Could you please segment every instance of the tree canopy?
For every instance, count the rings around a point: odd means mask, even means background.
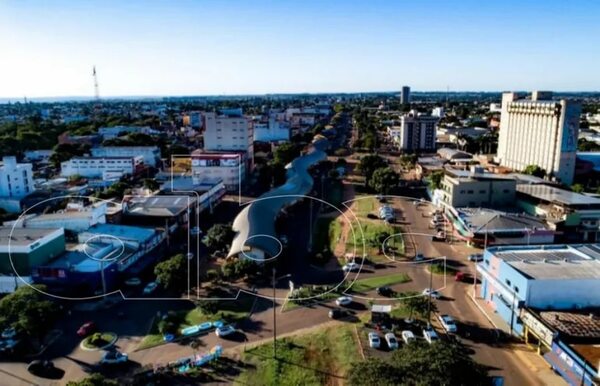
[[[223,250],[229,246],[233,237],[234,233],[230,224],[214,224],[208,231],[203,241],[208,247],[214,250]]]
[[[526,174],[531,175],[542,178],[546,175],[546,171],[544,169],[537,165],[528,165],[524,170],[525,175]]]
[[[369,181],[368,185],[372,187],[377,193],[384,194],[388,194],[392,192],[398,185],[400,178],[399,174],[395,172],[392,168],[388,167],[379,168],[374,171]]]
[[[187,262],[185,256],[181,254],[178,254],[170,258],[157,264],[154,269],[157,280],[166,290],[182,290],[187,286],[188,280],[188,275]]]
[[[280,145],[275,149],[274,154],[274,161],[281,164],[286,165],[294,159],[300,155],[301,148],[299,145],[289,142],[287,142]]]
[[[370,178],[377,169],[386,167],[387,165],[386,161],[381,157],[375,154],[369,154],[362,157],[358,166],[361,172],[366,178],[367,185],[369,185]]]
[[[39,338],[43,336],[56,318],[58,313],[58,309],[55,303],[49,299],[39,291],[46,291],[46,287],[41,285],[35,286],[38,290],[28,286],[19,287],[14,293],[8,295],[0,300],[0,329],[12,327],[35,338]]]

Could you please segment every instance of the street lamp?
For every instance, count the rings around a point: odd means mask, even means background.
[[[291,275],[289,274],[276,278],[276,269],[277,268],[273,267],[272,271],[273,301],[273,358],[276,358],[276,349],[277,351],[276,342],[276,307],[277,309],[276,300],[276,283],[280,280],[284,278],[291,277]]]

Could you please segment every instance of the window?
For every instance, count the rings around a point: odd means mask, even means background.
[[[468,190],[467,194],[468,192],[468,194],[472,194],[475,192],[472,190]]]
[[[484,190],[480,190],[479,192],[480,194],[484,194],[487,192]]]
[[[511,281],[508,279],[506,279],[505,282],[510,288],[511,285]]]
[[[516,285],[514,288],[514,289],[516,293],[519,293],[519,289]]]

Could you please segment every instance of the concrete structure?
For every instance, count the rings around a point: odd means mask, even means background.
[[[247,118],[241,115],[241,111],[235,111],[231,111],[229,115],[223,114],[217,115],[217,113],[211,112],[204,113],[204,151],[240,151],[252,154],[253,134],[252,129]]]
[[[503,212],[491,209],[475,208],[458,208],[446,207],[445,216],[451,222],[454,236],[472,245],[483,247],[491,245],[550,244],[554,242],[554,231],[548,229],[544,221],[532,216],[522,214]]]
[[[207,179],[217,180],[221,180],[224,184],[227,190],[233,192],[239,192],[241,184],[246,178],[248,167],[248,163],[247,154],[242,152],[237,153],[233,152],[229,153],[208,153],[197,150],[192,153],[191,165],[192,179],[194,184],[198,184]]]
[[[409,104],[410,102],[410,87],[408,86],[402,86],[401,92],[400,95],[400,103],[403,104]]]
[[[50,158],[54,152],[53,150],[28,150],[24,152],[25,160],[35,162],[45,163],[49,163]]]
[[[431,115],[438,118],[442,118],[445,116],[445,112],[444,107],[437,107],[433,108]]]
[[[57,257],[65,251],[65,238],[63,228],[50,228],[34,229],[5,226],[0,228],[0,274],[10,276],[15,274],[15,270],[18,275],[26,277],[31,276],[31,269],[35,266],[43,264],[56,257]]]
[[[484,252],[484,261],[476,265],[481,278],[480,295],[495,312],[505,320],[515,334],[522,335],[524,331],[523,322],[519,317],[521,309],[525,307],[540,310],[567,310],[600,307],[600,245],[594,244],[573,245],[521,246],[491,247]]]
[[[262,120],[252,121],[254,141],[265,142],[271,142],[288,141],[290,137],[290,127],[288,123],[282,122],[275,119],[275,117],[269,117],[266,121]]]
[[[517,196],[516,204],[528,213],[543,218],[551,229],[555,230],[562,242],[595,242],[600,241],[600,199],[546,185],[538,185],[520,184],[516,186]]]
[[[481,167],[472,167],[470,171],[447,169],[441,184],[442,198],[444,203],[453,207],[490,207],[495,208],[512,206],[515,201],[516,181],[513,177],[485,172]]]
[[[78,202],[74,202],[68,203],[66,208],[53,213],[28,213],[17,220],[5,223],[16,228],[36,229],[55,228],[62,228],[66,231],[74,234],[84,231],[97,224],[106,223],[107,202],[103,201],[98,201],[86,206]]]
[[[153,134],[157,134],[159,133],[148,126],[141,127],[139,126],[116,126],[112,127],[102,127],[98,129],[98,135],[102,136],[103,140],[113,139],[125,134],[140,133],[151,135]]]
[[[576,158],[577,142],[581,109],[580,103],[566,100],[556,101],[551,100],[552,94],[548,92],[534,92],[530,100],[518,99],[517,93],[503,93],[502,108],[498,147],[497,160],[501,165],[517,170],[523,170],[529,165],[538,165],[548,173],[551,179],[557,180],[565,184],[571,184],[573,180]]]
[[[91,148],[90,152],[93,157],[128,157],[126,158],[141,156],[144,164],[155,168],[161,157],[160,149],[156,146],[102,146],[100,147]]]
[[[10,156],[5,156],[3,159],[3,163],[0,167],[0,197],[13,198],[21,198],[31,193],[35,190],[34,185],[32,169],[32,165],[29,163],[17,163],[16,157]]]
[[[400,117],[399,135],[393,139],[399,149],[408,152],[427,151],[432,152],[435,150],[436,136],[436,125],[439,118],[420,114],[413,110],[409,113]]]
[[[197,199],[195,195],[188,196],[183,195],[169,195],[139,196],[127,196],[123,198],[122,207],[122,223],[132,225],[138,226],[168,229],[170,234],[174,233],[181,228],[187,229],[195,218]]]
[[[61,176],[68,177],[77,175],[87,178],[96,178],[106,180],[117,180],[122,176],[126,174],[134,175],[143,168],[143,156],[137,156],[107,157],[74,157],[67,161],[61,162]]]

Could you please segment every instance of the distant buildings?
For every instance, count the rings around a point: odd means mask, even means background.
[[[197,150],[192,153],[191,165],[192,179],[194,184],[200,184],[204,180],[208,179],[213,180],[221,180],[228,191],[238,192],[247,174],[248,155],[242,152],[220,153],[204,152]]]
[[[538,165],[546,171],[551,179],[555,179],[565,184],[572,184],[574,176],[581,104],[569,100],[553,101],[551,92],[535,91],[532,95],[531,100],[519,99],[516,93],[503,93],[502,109],[498,148],[497,161],[503,166],[522,171],[529,165]]]
[[[98,129],[98,135],[102,136],[103,140],[113,139],[123,135],[135,133],[139,133],[151,135],[159,133],[155,130],[154,130],[147,126],[114,126],[112,127],[102,127]]]
[[[223,113],[219,114],[212,112],[204,113],[204,150],[209,151],[239,151],[252,153],[253,135],[251,127],[247,118],[242,115],[237,109],[232,111],[226,111],[227,114]]]
[[[152,167],[156,167],[161,157],[160,149],[156,146],[103,146],[90,149],[92,157],[133,157],[142,156],[144,164]]]
[[[408,86],[402,86],[400,97],[400,103],[403,104],[409,104],[410,102],[410,87]]]
[[[414,110],[409,113],[400,117],[400,126],[396,126],[387,129],[392,140],[399,149],[406,152],[414,152],[427,151],[432,152],[435,150],[436,136],[436,125],[439,118],[426,115],[419,114]]]
[[[271,142],[288,141],[290,138],[290,125],[285,122],[277,120],[274,116],[272,116],[265,120],[257,120],[253,121],[253,129],[254,141],[261,142]]]
[[[432,110],[432,114],[431,115],[438,118],[442,118],[445,116],[445,112],[444,107],[436,107]]]

